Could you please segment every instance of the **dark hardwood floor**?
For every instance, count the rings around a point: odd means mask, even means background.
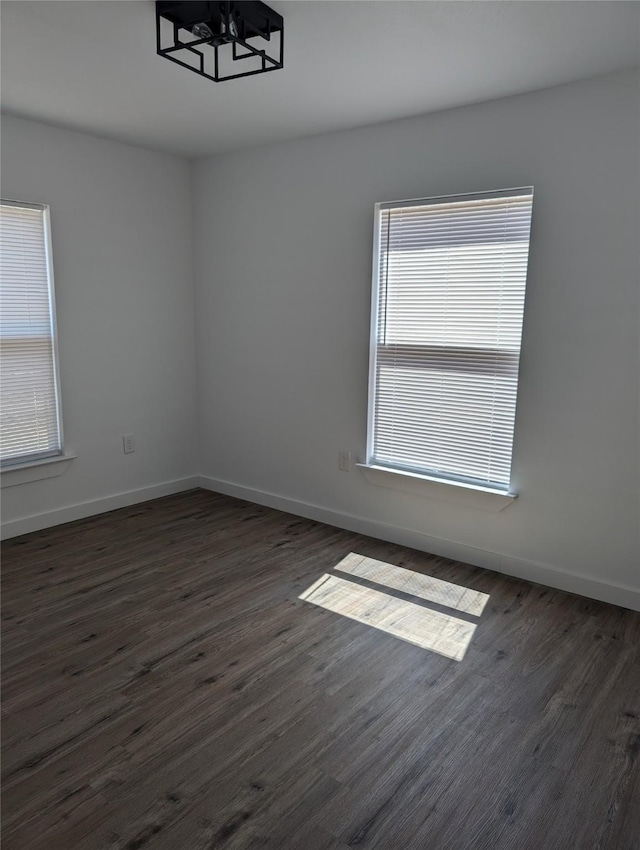
[[[636,850],[640,847],[640,614],[399,547],[205,491],[193,491],[7,541],[3,555],[3,850],[195,850],[267,848],[271,850],[335,850],[353,847],[392,850]],[[414,603],[478,623],[464,660],[454,661],[298,599],[301,593],[351,551],[491,594],[482,616],[473,617],[415,598]]]

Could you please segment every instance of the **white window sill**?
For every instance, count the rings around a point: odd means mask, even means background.
[[[77,456],[67,454],[29,462],[3,468],[0,475],[0,481],[2,489],[9,487],[46,479],[59,476],[65,473],[72,461]]]
[[[416,495],[493,512],[501,511],[513,502],[518,496],[482,486],[438,479],[431,476],[367,464],[358,463],[357,465],[362,471],[369,482],[375,485],[387,487]]]

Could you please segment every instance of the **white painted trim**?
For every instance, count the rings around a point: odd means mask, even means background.
[[[373,454],[375,419],[375,400],[378,338],[379,304],[380,278],[380,245],[382,218],[381,204],[377,203],[374,208],[374,224],[371,297],[369,344],[368,400],[367,405],[367,427],[366,450],[366,462],[370,464]]]
[[[0,539],[6,539],[35,531],[103,513],[198,487],[198,478],[193,476],[150,486],[68,506],[55,510],[2,523]]]
[[[0,473],[0,485],[2,489],[23,484],[59,476],[65,473],[76,455],[58,455],[47,458],[3,468]]]
[[[438,479],[431,476],[370,464],[357,463],[357,466],[372,484],[402,491],[425,498],[430,498],[498,513],[511,504],[518,497],[514,494],[452,480]]]
[[[525,580],[634,610],[640,611],[640,589],[601,581],[548,565],[474,547],[419,532],[353,515],[341,513],[323,507],[205,476],[199,476],[199,486],[205,489],[242,499],[358,533],[492,570]]]
[[[53,252],[50,205],[43,205],[43,216],[45,240],[45,252],[48,281],[50,323],[52,338],[52,353],[54,377],[54,385],[56,400],[56,408],[60,451],[64,454],[65,450],[62,405],[59,352],[55,287],[53,264]]]

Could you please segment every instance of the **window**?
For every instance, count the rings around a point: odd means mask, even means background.
[[[62,432],[60,419],[56,356],[55,319],[50,243],[48,206],[2,200],[0,207],[0,296],[2,308],[0,322],[0,386],[2,397],[0,455],[3,467],[54,457],[62,454]]]
[[[507,492],[509,488],[533,190],[528,188],[486,193],[377,204],[376,216],[367,464]]]

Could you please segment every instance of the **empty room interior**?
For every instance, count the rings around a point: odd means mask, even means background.
[[[2,0],[1,237],[2,677],[2,848],[14,850],[640,850],[640,2],[612,0],[292,0],[201,2],[134,0]]]

